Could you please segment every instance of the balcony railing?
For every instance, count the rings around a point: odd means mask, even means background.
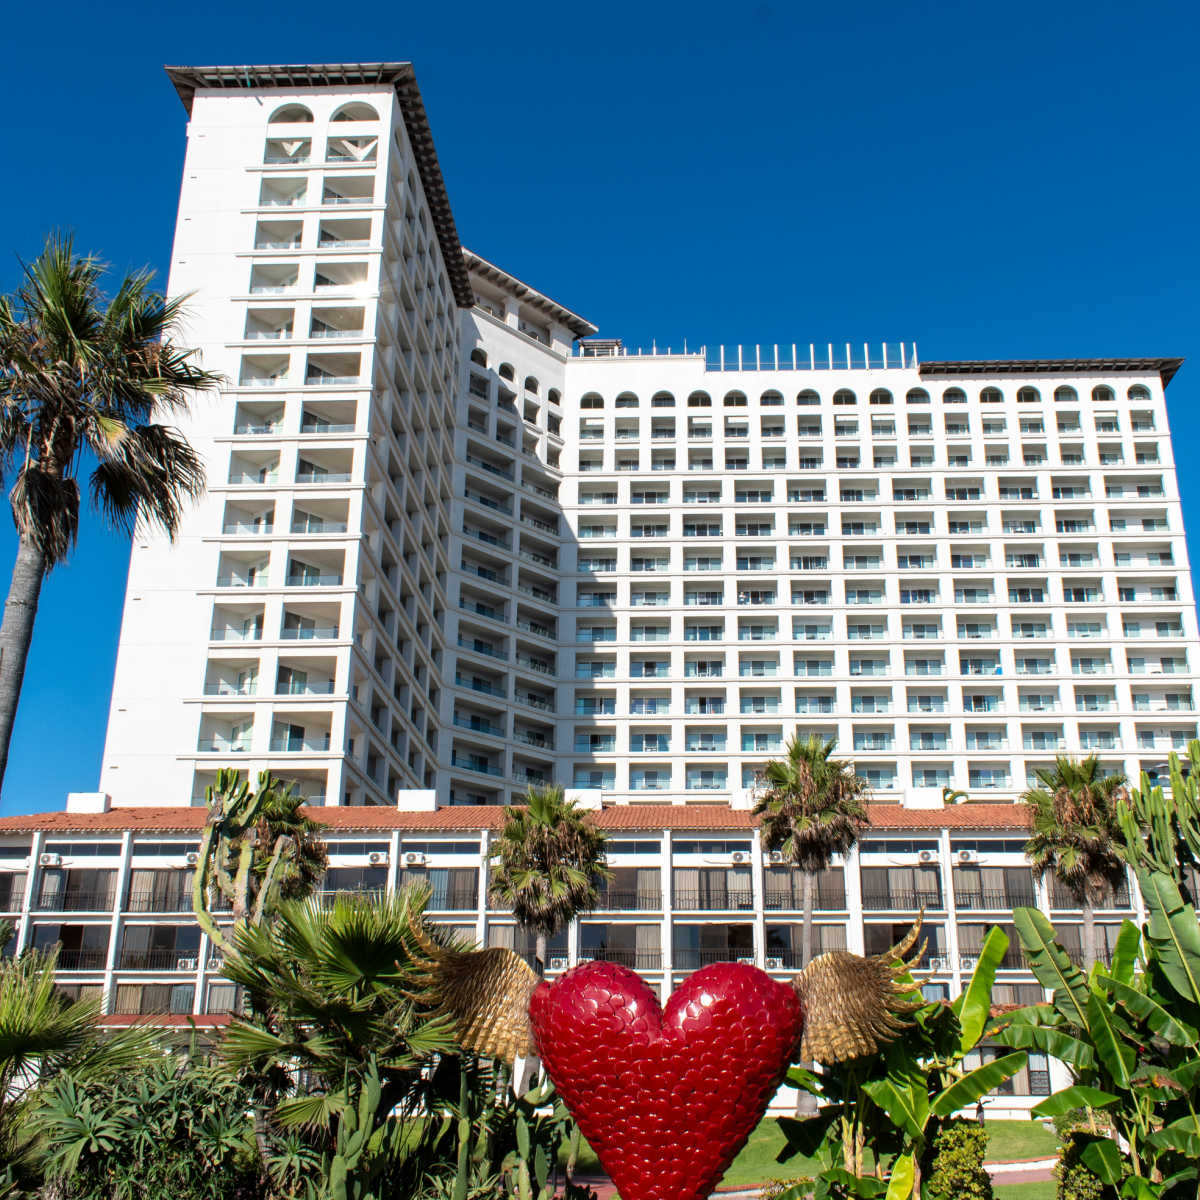
[[[754,952],[752,947],[728,947],[720,949],[708,949],[676,948],[673,953],[673,968],[684,970],[692,970],[715,963],[737,962],[743,960],[754,963]]]
[[[212,738],[201,738],[198,743],[197,750],[202,753],[246,753],[250,751],[251,747],[249,739],[239,740]]]
[[[311,738],[279,737],[272,737],[270,743],[270,751],[274,753],[289,752],[324,752],[330,750],[330,735],[326,735]]]
[[[276,695],[327,695],[334,693],[334,680],[316,680],[303,682],[292,680],[276,684]]]
[[[886,893],[864,894],[862,902],[864,910],[877,911],[915,911],[922,908],[939,909],[944,907],[940,890],[919,891],[893,891]]]
[[[1017,907],[1033,907],[1036,903],[1035,893],[1031,890],[1027,891],[1010,890],[993,890],[956,892],[955,900],[958,910],[979,910],[983,911],[1000,910],[1007,910]]]
[[[615,890],[602,890],[596,905],[597,910],[616,911],[657,911],[662,909],[661,893],[657,891]]]
[[[190,892],[181,891],[173,894],[149,891],[134,891],[129,894],[126,905],[126,911],[136,913],[172,913],[192,911],[192,897]]]
[[[162,950],[122,950],[118,963],[119,969],[138,970],[171,971],[194,970],[199,951],[164,949]]]
[[[343,580],[341,573],[320,574],[288,574],[286,581],[287,586],[292,587],[340,586]]]
[[[465,758],[456,754],[452,753],[451,758],[451,765],[460,769],[465,769],[495,777],[502,777],[503,773],[499,768],[484,761]]]
[[[590,960],[616,963],[636,971],[658,971],[662,969],[662,951],[641,950],[612,947],[581,948],[580,961]]]
[[[803,905],[802,897],[785,892],[772,892],[768,890],[764,897],[764,909],[770,911],[786,911],[801,912]],[[818,889],[814,896],[814,911],[840,911],[846,908],[845,891],[839,890]]]
[[[336,639],[339,633],[338,626],[328,625],[330,626],[320,626],[293,628],[284,628],[281,632],[281,640],[315,640]]]
[[[469,888],[451,888],[444,892],[434,891],[427,906],[430,911],[475,911],[478,907],[478,890],[473,886]]]
[[[69,889],[61,893],[53,894],[42,894],[39,898],[36,908],[43,911],[64,912],[100,912],[111,911],[115,894],[111,889],[96,891],[84,891]]]
[[[716,911],[747,910],[753,908],[753,895],[751,890],[730,889],[726,891],[675,891],[675,909],[683,911]]]
[[[453,725],[472,731],[498,737],[506,736],[503,728],[488,721],[480,718],[465,719],[456,714],[452,720]]]
[[[57,964],[59,970],[68,971],[80,971],[103,970],[106,962],[107,952],[103,950],[83,949],[63,949],[59,948]]]

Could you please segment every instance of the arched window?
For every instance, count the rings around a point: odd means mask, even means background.
[[[673,408],[675,405],[675,399],[672,393],[665,391],[658,391],[651,398],[651,408]]]
[[[1078,399],[1078,395],[1075,389],[1068,385],[1061,385],[1055,389],[1054,398],[1055,402],[1076,402]]]
[[[772,389],[763,392],[760,398],[760,405],[765,406],[779,406],[783,404],[783,396],[779,391]]]
[[[524,389],[529,392],[535,395],[538,394],[539,388],[539,381],[534,377],[530,376],[525,378],[524,385]]]
[[[550,389],[547,396],[548,402],[553,405],[561,405],[561,392],[557,389]]]
[[[796,400],[798,405],[803,406],[814,406],[819,404],[820,400],[819,394],[814,389],[803,389],[797,395]]]
[[[887,389],[880,388],[872,391],[869,396],[869,404],[874,405],[891,405],[894,401],[893,394]]]
[[[945,390],[942,395],[942,402],[945,404],[958,404],[966,402],[966,394],[963,389],[956,387],[952,387]]]
[[[487,356],[482,348],[477,347],[471,351],[470,357],[470,361],[475,364],[485,367],[487,366]]]
[[[930,403],[930,395],[924,388],[912,388],[906,394],[906,402],[910,404],[926,404]]]
[[[726,393],[723,399],[723,405],[727,407],[744,407],[747,403],[747,398],[744,392],[735,389]]]
[[[637,395],[631,392],[621,392],[615,399],[615,408],[628,408],[637,407],[639,403]]]
[[[1017,403],[1035,403],[1041,401],[1041,396],[1040,392],[1036,387],[1030,386],[1022,386],[1017,393]]]
[[[1111,403],[1115,401],[1115,394],[1113,389],[1106,385],[1098,385],[1092,389],[1092,400],[1097,403]]]
[[[693,391],[688,398],[688,407],[711,407],[712,402],[711,397],[706,391]]]
[[[605,406],[601,394],[590,392],[582,396],[580,402],[580,408],[584,410],[592,410],[601,409]]]
[[[857,404],[857,398],[854,392],[848,389],[839,389],[834,394],[832,404],[846,406]]]
[[[515,381],[515,369],[510,363],[502,363],[499,368],[499,373],[500,377],[509,381]]]
[[[1143,385],[1139,385],[1135,384],[1128,389],[1127,396],[1130,401],[1149,401],[1151,398],[1151,394],[1148,388]]]
[[[999,389],[994,387],[986,387],[981,390],[979,398],[981,403],[1001,403],[1003,399],[1003,395]]]
[[[302,104],[285,104],[275,111],[269,118],[269,124],[284,123],[311,123],[313,119],[312,112]]]
[[[335,111],[331,118],[332,122],[377,121],[379,116],[375,108],[364,102],[352,102],[344,105]]]

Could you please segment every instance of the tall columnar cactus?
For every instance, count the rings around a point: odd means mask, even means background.
[[[1167,800],[1162,786],[1153,784],[1145,771],[1141,775],[1139,787],[1131,790],[1129,798],[1118,804],[1117,813],[1127,858],[1135,868],[1170,875],[1188,899],[1195,902],[1198,898],[1191,894],[1189,874],[1200,870],[1200,740],[1192,740],[1188,745],[1187,774],[1177,754],[1172,751],[1168,760],[1171,796]]]
[[[290,784],[285,785],[267,772],[260,773],[254,790],[234,769],[222,769],[206,791],[208,816],[200,844],[197,869],[193,881],[193,907],[197,920],[215,946],[228,955],[232,943],[213,915],[213,902],[219,900],[232,915],[234,926],[258,922],[279,900],[307,894],[325,865],[325,850],[312,835],[317,826],[300,812],[301,799]]]

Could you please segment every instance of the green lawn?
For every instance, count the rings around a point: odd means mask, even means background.
[[[770,1179],[814,1174],[817,1168],[815,1160],[794,1158],[783,1164],[776,1162],[776,1156],[785,1144],[777,1120],[765,1119],[759,1125],[722,1180],[721,1187],[744,1187],[762,1183]],[[985,1123],[989,1134],[988,1160],[993,1161],[1055,1157],[1057,1150],[1057,1137],[1036,1121],[996,1121]],[[996,1189],[997,1200],[1054,1200],[1053,1184],[1038,1184],[999,1185]],[[584,1143],[577,1168],[584,1173],[598,1172],[600,1168],[594,1154]]]

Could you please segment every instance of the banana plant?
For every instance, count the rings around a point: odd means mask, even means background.
[[[1098,964],[1085,976],[1055,939],[1053,926],[1038,910],[1015,910],[1014,922],[1035,976],[1051,993],[1051,1002],[1019,1010],[999,1039],[1011,1047],[1037,1050],[1059,1059],[1071,1072],[1072,1084],[1049,1097],[1032,1111],[1046,1118],[1082,1108],[1088,1115],[1088,1128],[1082,1132],[1081,1162],[1102,1181],[1130,1200],[1173,1200],[1196,1196],[1200,1177],[1200,930],[1194,908],[1185,902],[1171,874],[1141,871],[1138,878],[1150,917],[1144,931],[1129,921],[1123,922],[1109,966]]]
[[[1163,786],[1153,784],[1146,773],[1142,773],[1139,787],[1131,790],[1128,798],[1119,802],[1117,808],[1118,820],[1126,847],[1126,856],[1136,869],[1170,875],[1193,904],[1199,897],[1188,894],[1189,876],[1200,869],[1200,740],[1192,740],[1187,746],[1188,768],[1186,775],[1177,753],[1171,752],[1168,759],[1170,798],[1165,797]]]
[[[1027,1053],[1019,1048],[970,1068],[967,1063],[983,1043],[993,1039],[998,1028],[991,1018],[991,995],[997,969],[1010,942],[1002,930],[993,927],[986,937],[969,985],[952,1004],[934,1000],[913,1013],[911,1027],[878,1054],[846,1063],[819,1075],[793,1071],[790,1082],[813,1090],[828,1102],[815,1118],[780,1121],[788,1143],[778,1158],[783,1162],[799,1153],[821,1157],[826,1163],[815,1182],[815,1200],[840,1196],[897,1200],[919,1199],[935,1135],[959,1111],[973,1107],[980,1098],[999,1087],[1027,1064]],[[865,1172],[865,1152],[870,1149],[877,1173],[886,1159],[890,1165],[887,1180]],[[777,1200],[799,1200],[800,1189],[792,1189]]]

